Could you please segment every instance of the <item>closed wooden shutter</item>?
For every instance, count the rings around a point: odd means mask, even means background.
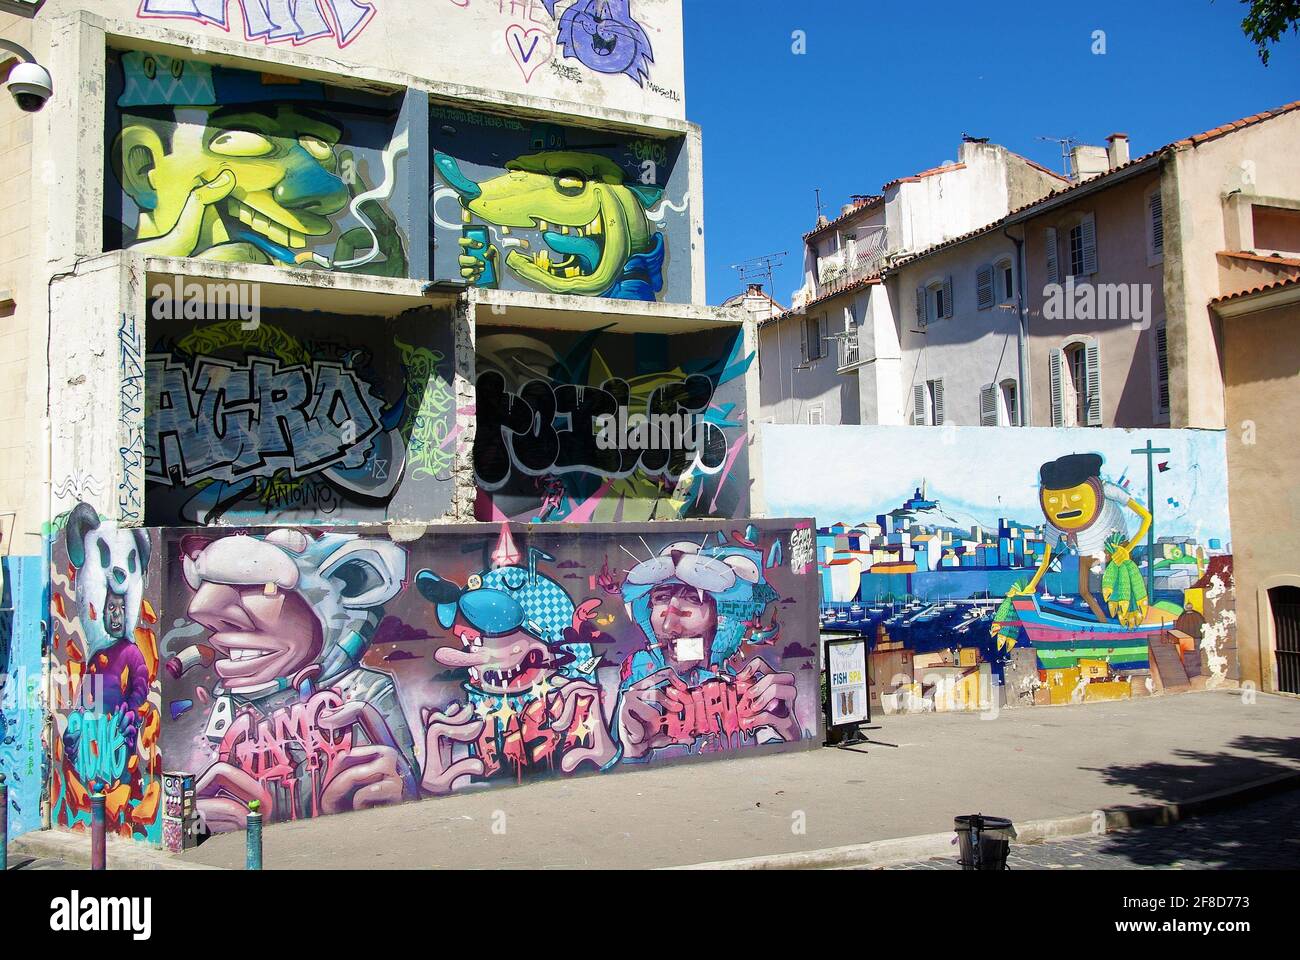
[[[977,272],[977,306],[979,310],[991,309],[994,304],[994,273],[993,266],[981,266]]]
[[[1087,426],[1101,426],[1103,421],[1101,405],[1101,383],[1099,349],[1098,343],[1094,340],[1087,343],[1085,356],[1087,385]]]
[[[923,286],[916,289],[916,318],[918,326],[923,327],[927,324],[927,289]]]
[[[930,386],[933,393],[934,417],[934,426],[941,426],[944,422],[944,395],[943,380],[940,379],[931,381]]]
[[[1060,284],[1060,272],[1057,233],[1056,228],[1046,228],[1044,238],[1046,249],[1046,263],[1047,283],[1052,284]]]
[[[1167,328],[1163,325],[1156,328],[1157,362],[1157,380],[1159,412],[1168,415],[1170,408],[1170,394]]]
[[[1162,196],[1158,190],[1149,198],[1149,208],[1151,228],[1151,242],[1153,255],[1158,256],[1163,255],[1163,247],[1164,233]]]
[[[981,426],[999,426],[998,405],[999,401],[998,394],[998,387],[994,384],[987,384],[981,388],[980,407]]]
[[[953,283],[950,275],[943,282],[943,318],[950,319],[953,315]]]
[[[1095,274],[1098,270],[1096,229],[1094,215],[1088,214],[1081,223],[1083,275],[1088,276]]]
[[[918,425],[923,426],[927,424],[926,411],[927,390],[925,384],[921,384],[914,387],[914,400],[913,425]]]
[[[1051,410],[1051,426],[1056,427],[1064,426],[1065,420],[1063,403],[1064,353],[1061,349],[1053,349],[1049,355],[1050,400]]]

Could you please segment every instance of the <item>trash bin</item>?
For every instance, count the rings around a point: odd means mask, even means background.
[[[959,843],[960,857],[959,862],[964,870],[1006,870],[1010,841],[1015,829],[1011,821],[1003,818],[975,814],[955,817],[954,826]]]

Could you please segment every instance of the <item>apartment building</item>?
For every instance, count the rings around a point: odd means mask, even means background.
[[[879,194],[855,196],[834,219],[821,222],[804,236],[804,282],[792,299],[790,312],[760,326],[761,420],[782,423],[811,422],[842,423],[900,422],[905,404],[896,397],[904,367],[895,315],[901,306],[881,282],[890,265],[969,231],[1062,186],[1068,180],[996,144],[965,138],[955,160],[884,184]]]

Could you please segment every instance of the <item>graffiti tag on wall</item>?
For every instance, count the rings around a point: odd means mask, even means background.
[[[232,7],[238,10],[243,23],[246,39],[270,44],[287,42],[297,46],[328,37],[334,39],[340,48],[346,47],[362,33],[377,13],[377,3],[363,0],[232,0],[142,0],[138,15],[142,18],[175,19],[188,20],[206,26],[215,26],[229,32],[233,24],[230,12]]]
[[[816,674],[811,664],[811,578],[797,576],[786,563],[790,530],[777,524],[733,534],[702,528],[597,536],[532,536],[503,524],[494,535],[445,527],[403,546],[383,536],[283,528],[264,534],[168,533],[169,613],[177,623],[165,639],[169,761],[196,773],[200,811],[212,831],[242,827],[248,800],[259,799],[274,820],[296,819],[449,793],[492,780],[509,782],[803,740],[817,729]],[[615,575],[609,557],[636,543],[638,562]]]

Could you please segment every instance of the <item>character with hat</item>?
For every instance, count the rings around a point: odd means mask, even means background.
[[[1101,479],[1102,456],[1090,453],[1066,455],[1043,465],[1040,470],[1040,504],[1047,521],[1045,550],[1039,566],[1031,582],[1012,594],[1033,595],[1050,564],[1053,550],[1074,552],[1078,554],[1079,591],[1100,623],[1109,619],[1090,590],[1089,575],[1094,562],[1106,564],[1108,543],[1118,539],[1108,562],[1119,564],[1130,561],[1132,549],[1147,535],[1152,519],[1150,512],[1121,486]],[[1132,511],[1140,520],[1138,532],[1129,540],[1125,509]],[[1146,611],[1142,609],[1134,612],[1140,617]]]

